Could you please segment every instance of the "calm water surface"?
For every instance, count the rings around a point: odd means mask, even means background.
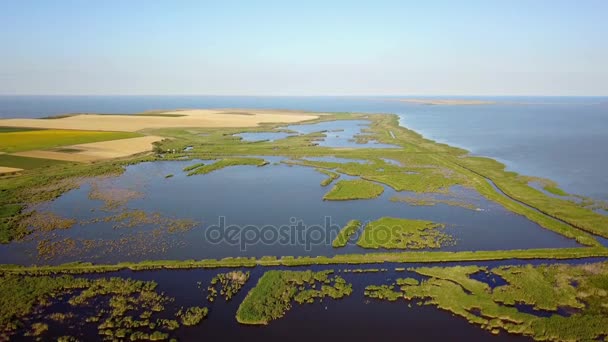
[[[129,166],[122,176],[97,180],[97,187],[110,189],[119,188],[142,192],[144,197],[131,200],[125,206],[129,209],[141,209],[151,213],[160,213],[167,217],[192,219],[200,224],[188,233],[173,235],[177,242],[160,251],[151,251],[135,255],[129,249],[100,254],[99,249],[76,256],[58,257],[47,262],[58,263],[79,260],[106,262],[133,261],[151,259],[199,259],[235,256],[334,255],[338,253],[358,253],[375,251],[361,248],[352,243],[341,249],[332,248],[331,242],[341,228],[351,219],[358,219],[365,223],[385,216],[427,220],[446,224],[445,232],[453,236],[457,243],[441,248],[447,251],[519,249],[532,248],[574,247],[579,245],[574,241],[545,229],[521,216],[511,213],[498,204],[488,201],[472,190],[457,187],[452,190],[462,199],[480,209],[474,210],[440,204],[433,206],[411,206],[405,203],[389,201],[394,195],[415,195],[407,192],[398,193],[387,186],[381,197],[370,200],[340,201],[322,201],[323,196],[331,187],[321,187],[320,182],[327,177],[311,168],[283,164],[280,157],[265,157],[271,164],[264,167],[246,166],[231,167],[205,175],[188,176],[181,169],[198,161],[150,162]],[[43,206],[41,210],[53,211],[64,217],[74,218],[80,222],[111,215],[101,209],[103,202],[89,199],[90,185],[84,185]],[[101,222],[85,225],[77,225],[66,231],[56,231],[57,236],[88,240],[103,239],[115,240],[145,231],[151,227],[115,228],[113,223]],[[22,242],[0,246],[0,261],[7,263],[36,263],[35,242]],[[227,239],[230,229],[236,229],[240,234]],[[303,229],[293,228],[301,222]],[[267,231],[264,240],[261,236],[263,230]],[[354,178],[342,174],[341,179]],[[169,174],[174,174],[173,178],[164,178]],[[217,236],[227,238],[214,241]]]

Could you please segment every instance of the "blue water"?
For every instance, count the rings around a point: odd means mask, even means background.
[[[489,156],[505,163],[509,169],[526,175],[541,176],[555,180],[568,192],[608,200],[608,133],[608,97],[475,97],[480,99],[500,102],[492,105],[460,106],[438,106],[411,104],[399,102],[393,97],[244,97],[222,96],[0,96],[0,118],[19,117],[36,117],[77,112],[132,113],[155,109],[192,108],[274,108],[344,112],[372,112],[395,113],[400,115],[402,125],[415,130],[427,137],[466,149],[477,155]]]

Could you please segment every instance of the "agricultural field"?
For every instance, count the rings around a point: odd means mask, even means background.
[[[138,137],[139,134],[120,132],[86,131],[71,130],[43,129],[36,130],[0,131],[0,152],[10,153],[33,150],[50,149],[63,146],[105,141]]]

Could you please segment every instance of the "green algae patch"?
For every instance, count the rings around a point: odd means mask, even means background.
[[[245,166],[250,165],[259,167],[264,166],[269,163],[263,159],[259,158],[225,158],[215,162],[211,164],[206,165],[201,163],[188,167],[183,170],[190,171],[187,176],[206,174],[228,167],[233,166]]]
[[[342,228],[334,240],[333,239],[332,245],[334,248],[345,247],[351,237],[359,230],[361,226],[361,222],[358,220],[351,220]]]
[[[608,262],[578,265],[504,266],[488,270],[479,266],[427,267],[408,269],[428,278],[418,283],[399,278],[396,283],[368,286],[364,292],[367,297],[395,301],[401,299],[409,302],[413,301],[421,305],[432,305],[451,312],[484,329],[494,333],[505,332],[529,336],[537,340],[599,340],[608,334],[608,307],[605,302],[608,297]],[[470,275],[484,270],[503,277],[507,283],[493,288],[487,283],[473,279]],[[517,305],[526,305],[532,309],[520,310]]]
[[[381,185],[365,180],[341,180],[324,196],[323,200],[347,200],[368,199],[372,199],[378,197],[383,193],[384,189]]]
[[[239,323],[253,325],[265,325],[272,321],[282,317],[292,308],[292,302],[300,304],[313,303],[316,298],[321,299],[328,297],[336,300],[352,294],[352,284],[348,284],[341,276],[332,276],[333,270],[316,272],[310,271],[283,271],[273,270],[265,273],[259,280],[257,284],[248,294],[237,310],[236,318]]]
[[[443,232],[444,225],[430,221],[405,219],[388,217],[384,217],[375,221],[369,222],[365,227],[362,235],[357,243],[361,247],[365,248],[406,249],[414,249],[437,248],[454,243],[453,237]]]

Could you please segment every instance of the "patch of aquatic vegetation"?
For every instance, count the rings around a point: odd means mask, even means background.
[[[162,253],[173,247],[184,244],[184,241],[172,239],[170,235],[185,233],[198,226],[198,222],[188,219],[180,219],[167,217],[157,213],[151,213],[141,210],[131,210],[123,208],[120,212],[107,216],[79,222],[81,226],[98,223],[113,223],[113,229],[134,229],[138,227],[148,227],[147,229],[130,232],[116,239],[89,239],[59,236],[52,230],[39,230],[36,235],[37,239],[36,249],[38,258],[44,260],[70,257],[74,258],[87,256],[93,259],[105,255],[111,255],[115,253],[119,253],[129,256],[142,256],[150,254]],[[70,226],[66,225],[63,229],[71,227],[74,220],[70,220]],[[52,227],[56,227],[52,220],[48,220]]]
[[[250,274],[249,272],[235,271],[224,273],[220,273],[213,277],[207,289],[208,293],[207,298],[208,301],[213,302],[218,295],[224,297],[226,301],[231,300],[234,295],[236,295],[245,284],[249,278]]]
[[[239,323],[246,324],[267,324],[271,321],[283,317],[291,309],[292,301],[299,304],[313,303],[316,298],[321,299],[327,297],[334,299],[339,299],[352,294],[352,284],[348,284],[342,277],[336,275],[332,276],[333,270],[316,272],[310,271],[284,271],[272,270],[265,273],[259,280],[257,284],[248,294],[237,310],[236,318]]]
[[[158,228],[148,231],[139,231],[129,235],[116,239],[111,240],[101,239],[87,239],[66,237],[62,238],[50,238],[42,239],[37,242],[37,258],[44,260],[52,260],[60,258],[72,258],[85,257],[93,259],[108,255],[120,254],[126,257],[135,257],[163,253],[170,248],[184,244],[185,243],[170,239],[169,232],[162,228]]]
[[[368,199],[376,198],[384,192],[384,187],[378,184],[364,180],[341,180],[335,184],[333,188],[322,198],[325,200],[345,200]]]
[[[401,202],[406,203],[413,206],[433,206],[437,204],[445,204],[451,206],[461,207],[467,209],[474,210],[479,209],[474,205],[467,202],[454,199],[445,199],[435,198],[429,195],[411,196],[400,195],[396,196],[393,196],[390,200],[394,202]]]
[[[448,245],[454,244],[454,239],[449,235],[443,232],[444,225],[430,221],[405,219],[388,217],[383,217],[375,221],[370,222],[365,226],[362,234],[357,243],[360,247],[367,248],[404,249],[415,249],[438,248]]]
[[[598,200],[587,197],[576,195],[575,196],[576,200],[571,200],[571,202],[575,203],[587,209],[592,210],[602,210],[608,212],[608,201],[602,200]]]
[[[125,228],[131,228],[144,225],[152,225],[160,228],[163,227],[166,231],[171,233],[186,232],[191,230],[198,225],[198,222],[190,219],[181,219],[166,217],[159,213],[155,212],[151,213],[143,210],[136,209],[132,210],[125,209],[119,213],[114,215],[103,217],[81,222],[83,225],[102,222],[111,222],[116,224],[112,227],[116,229]]]
[[[319,184],[324,187],[329,185],[336,179],[340,177],[340,174],[328,170],[317,168],[316,170],[321,173],[329,177],[325,179]]]
[[[113,210],[123,206],[131,200],[142,198],[144,197],[143,193],[130,189],[113,187],[105,185],[101,185],[97,183],[92,183],[88,197],[92,200],[100,200],[104,202],[104,206],[103,209],[108,210]]]
[[[332,242],[332,245],[334,248],[345,247],[352,236],[356,234],[356,233],[361,227],[361,222],[358,220],[350,220],[340,231],[336,237]]]
[[[34,211],[19,223],[23,226],[23,229],[27,229],[29,231],[28,235],[35,232],[38,233],[51,232],[55,230],[62,230],[69,229],[77,223],[75,219],[61,217],[56,214],[52,212],[44,212]]]
[[[188,326],[193,326],[197,325],[206,317],[208,313],[208,309],[205,307],[191,307],[184,310],[180,309],[176,315],[180,320],[183,325]]]
[[[549,193],[556,196],[566,197],[570,195],[559,187],[557,183],[551,180],[545,178],[521,176],[522,179],[527,181],[530,185],[530,183],[536,184]]]
[[[0,337],[5,340],[18,333],[25,322],[30,322],[29,327],[22,335],[27,336],[37,336],[48,341],[46,335],[50,324],[59,325],[64,332],[78,334],[81,325],[86,324],[97,326],[98,332],[102,339],[137,340],[168,340],[173,331],[183,325],[197,325],[207,314],[207,308],[194,307],[186,309],[181,308],[173,314],[174,319],[167,319],[166,306],[172,303],[174,299],[157,290],[157,284],[152,281],[141,281],[115,277],[94,279],[76,278],[69,276],[50,277],[46,276],[32,277],[24,277],[4,274],[0,279],[0,302],[2,309],[0,313]],[[62,340],[76,339],[67,335]],[[85,318],[81,317],[82,312],[89,316]],[[66,304],[57,306],[58,301]],[[46,317],[51,319],[41,323]]]
[[[207,164],[201,163],[197,164],[184,168],[184,171],[189,171],[188,176],[203,174],[207,174],[211,172],[232,166],[244,166],[251,165],[260,167],[269,164],[266,160],[259,158],[225,158],[217,161],[211,164]]]
[[[394,301],[399,300],[414,301],[421,305],[432,305],[466,319],[470,322],[496,334],[502,331],[530,336],[537,340],[597,340],[605,337],[608,333],[608,262],[577,265],[510,266],[494,268],[490,271],[504,278],[508,284],[491,288],[488,284],[471,278],[473,274],[488,269],[476,266],[437,267],[408,269],[427,278],[421,281],[412,278],[398,279],[394,284],[368,286],[364,294],[369,297]]]

